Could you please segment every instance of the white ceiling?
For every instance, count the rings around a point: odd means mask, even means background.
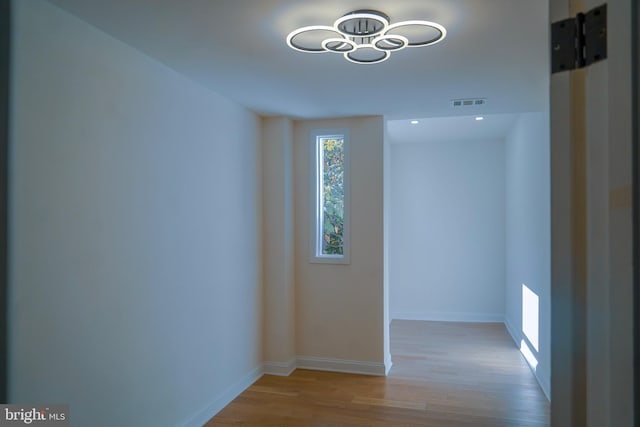
[[[548,102],[548,13],[546,0],[279,0],[49,0],[53,3],[207,87],[261,114],[268,115],[286,115],[298,118],[321,118],[366,115],[384,115],[392,119],[459,115],[509,113],[544,110]],[[447,27],[447,38],[435,46],[407,49],[394,53],[388,61],[373,65],[350,64],[337,54],[306,54],[291,50],[285,43],[285,36],[296,27],[317,24],[330,25],[340,16],[352,10],[363,8],[381,10],[389,15],[392,22],[415,19],[434,21]],[[473,111],[450,108],[449,99],[487,97],[487,105]]]
[[[471,141],[476,142],[502,140],[506,137],[513,127],[520,114],[498,114],[496,115],[483,115],[483,120],[479,121],[473,116],[437,117],[433,118],[419,119],[417,124],[412,124],[410,120],[388,120],[387,125],[387,131],[391,143],[399,144],[406,143],[423,143],[431,141]]]

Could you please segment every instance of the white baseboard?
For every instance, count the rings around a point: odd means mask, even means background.
[[[550,376],[544,369],[544,365],[543,367],[539,363],[536,370],[534,373],[537,380],[543,392],[549,401],[551,401],[550,386],[549,380]]]
[[[378,375],[385,376],[388,372],[392,365],[390,354],[383,363],[327,358],[323,358],[304,356],[299,356],[286,362],[265,362],[264,367],[264,373],[269,375],[288,376],[297,369],[304,369],[326,371],[349,373],[369,375]]]
[[[504,322],[504,313],[468,313],[446,312],[423,312],[419,313],[415,312],[394,312],[390,317],[394,320],[409,320],[432,321],[457,322],[490,323],[500,323]]]
[[[392,360],[391,354],[390,353],[387,353],[386,357],[385,355],[385,363],[384,361],[385,369],[385,376],[388,375],[389,372],[393,365]]]
[[[259,366],[247,374],[237,382],[214,398],[211,404],[200,411],[190,419],[181,425],[185,427],[200,427],[207,423],[209,420],[219,412],[239,395],[256,381],[262,377],[263,373],[263,367]]]
[[[386,374],[386,367],[384,362],[373,362],[349,360],[324,358],[301,356],[297,356],[297,368],[323,371],[327,371],[348,373],[368,375],[385,376]]]
[[[504,323],[507,330],[507,331],[513,340],[516,345],[516,347],[520,348],[520,344],[522,339],[522,334],[517,331],[505,316]]]
[[[264,362],[264,374],[280,376],[288,376],[296,370],[297,364],[296,358],[295,357],[286,362],[278,362],[270,361]]]

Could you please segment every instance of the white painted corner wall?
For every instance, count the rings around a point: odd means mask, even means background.
[[[384,351],[383,228],[383,117],[351,118],[335,120],[291,120],[286,117],[262,118],[263,159],[264,299],[265,316],[263,345],[266,374],[287,375],[297,368],[327,370],[378,375],[384,375],[390,366],[390,358]],[[349,159],[351,194],[351,257],[347,264],[310,263],[309,243],[312,214],[311,180],[315,177],[311,160],[314,131],[344,129],[348,131],[351,155]]]

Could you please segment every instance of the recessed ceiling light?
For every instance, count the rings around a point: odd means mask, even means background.
[[[475,119],[476,121],[480,121],[484,120],[484,117],[482,116],[479,116],[475,117]]]
[[[413,125],[417,124],[420,122],[417,120],[412,120],[409,122]]]
[[[391,24],[388,15],[375,10],[357,10],[346,14],[336,20],[332,26],[316,25],[298,28],[287,35],[286,42],[292,49],[303,52],[312,53],[323,53],[330,52],[342,54],[346,60],[359,64],[373,64],[385,61],[389,58],[392,52],[401,50],[407,47],[420,47],[432,45],[441,41],[446,37],[446,30],[442,25],[429,21],[417,20],[403,21]],[[402,33],[412,34],[411,39]]]

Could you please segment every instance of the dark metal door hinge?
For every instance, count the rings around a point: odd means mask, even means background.
[[[551,57],[552,73],[581,68],[607,58],[607,5],[605,4],[591,10],[585,14],[580,12],[575,18],[571,18],[556,22],[551,24]]]

